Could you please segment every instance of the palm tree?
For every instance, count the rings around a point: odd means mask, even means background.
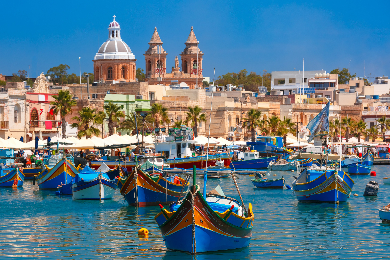
[[[360,138],[361,136],[364,132],[366,128],[367,127],[365,122],[362,120],[360,120],[360,121],[356,123],[355,128],[355,133],[358,138],[358,142],[360,143]]]
[[[278,117],[274,115],[275,116],[270,117],[267,122],[268,124],[269,133],[272,135],[275,135],[279,127],[280,122],[281,122],[279,118]]]
[[[283,136],[284,145],[286,145],[286,139],[288,134],[291,133],[295,135],[296,133],[296,125],[292,121],[290,118],[285,118],[285,116],[283,121],[280,121],[279,127],[276,135]]]
[[[368,130],[369,134],[372,138],[372,142],[375,142],[375,140],[378,136],[379,132],[376,126],[373,126],[369,129]]]
[[[60,113],[62,130],[62,138],[66,138],[66,120],[65,118],[67,115],[72,113],[72,107],[76,105],[77,103],[73,98],[70,93],[69,90],[64,91],[60,90],[58,94],[59,95],[55,95],[52,97],[56,100],[50,103],[50,104],[54,106],[52,108],[55,114]]]
[[[136,122],[135,118],[133,114],[130,114],[132,115],[126,117],[126,119],[121,122],[119,126],[119,129],[126,130],[130,131],[132,134],[135,134],[136,126]],[[142,119],[139,117],[137,117],[137,126],[142,126]]]
[[[188,113],[187,111],[187,116],[185,122],[187,125],[190,121],[192,128],[193,126],[194,136],[197,137],[198,135],[198,122],[206,122],[206,115],[203,113],[201,114],[202,109],[200,107],[196,106],[194,107],[188,107],[189,111]]]
[[[150,114],[153,119],[155,128],[159,128],[160,124],[163,123],[170,123],[167,111],[168,109],[158,103],[154,103],[151,108],[151,110]]]
[[[384,116],[377,120],[377,121],[380,127],[383,138],[383,141],[385,141],[385,133],[388,128],[388,119],[387,121],[386,116]]]
[[[329,134],[333,137],[333,141],[336,142],[338,141],[338,136],[339,134],[342,135],[339,132],[340,126],[340,120],[336,118],[332,121],[330,121],[329,125],[329,129],[330,133]]]
[[[109,102],[108,104],[104,105],[104,108],[106,113],[108,117],[108,122],[109,134],[110,136],[113,135],[114,131],[114,127],[116,127],[121,118],[124,118],[125,116],[124,112],[120,109],[122,109],[122,106]]]
[[[183,120],[178,120],[174,122],[174,127],[176,128],[180,128],[183,124]]]
[[[244,122],[243,121],[243,126],[245,127],[251,132],[251,136],[252,142],[255,142],[256,140],[256,128],[260,126],[261,126],[261,111],[253,109],[251,109],[247,114],[247,118],[243,118]]]
[[[352,118],[344,117],[346,118],[343,118],[341,123],[342,123],[344,131],[345,129],[345,134],[346,142],[348,142],[349,138],[350,127],[353,125]]]
[[[104,138],[103,134],[104,126],[104,120],[106,119],[106,115],[104,111],[99,111],[96,116],[95,119],[96,124],[97,124],[101,125],[102,129],[101,131],[102,135],[102,138]]]
[[[72,126],[78,129],[78,138],[85,136],[89,139],[92,135],[96,135],[96,136],[100,134],[100,130],[99,129],[94,127],[93,124],[97,123],[96,122],[96,110],[89,107],[83,107],[81,111],[78,112],[79,116],[76,116],[71,119],[73,119],[77,121],[77,123],[73,123]]]

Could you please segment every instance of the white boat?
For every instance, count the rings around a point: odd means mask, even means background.
[[[297,170],[297,167],[299,163],[298,161],[292,161],[290,162],[284,159],[281,159],[277,161],[271,161],[268,168],[273,171],[286,171]]]
[[[101,200],[112,199],[116,189],[117,185],[115,180],[110,180],[107,174],[103,173],[98,173],[94,171],[87,166],[88,168],[83,170],[82,172],[75,177],[75,181],[72,187],[73,199],[78,200]]]

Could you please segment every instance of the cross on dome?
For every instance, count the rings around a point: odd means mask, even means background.
[[[113,19],[113,21],[109,24],[109,28],[120,28],[119,23],[115,20],[116,16],[114,14]]]
[[[114,15],[113,17],[115,22],[115,20],[116,16]]]

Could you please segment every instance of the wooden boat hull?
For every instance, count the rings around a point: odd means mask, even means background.
[[[99,177],[95,179],[90,181],[79,181],[72,185],[73,199],[78,200],[99,200],[112,199],[113,196],[117,187],[117,186],[114,182],[109,180],[105,178],[99,178]]]
[[[242,248],[248,246],[251,240],[254,217],[250,207],[249,217],[241,217],[233,213],[229,210],[223,213],[218,213],[212,210],[198,190],[194,195],[194,205],[190,204],[192,195],[190,191],[176,212],[168,212],[165,208],[154,218],[159,226],[167,248],[171,250],[175,250],[184,251],[192,253],[196,253],[234,249]],[[193,227],[195,227],[195,236],[193,236]]]
[[[24,178],[23,172],[22,174],[19,169],[20,168],[11,168],[13,169],[9,169],[8,168],[9,172],[4,174],[0,177],[0,187],[19,187],[23,186]]]
[[[37,176],[37,181],[40,189],[57,189],[59,185],[64,184],[68,184],[72,182],[78,172],[76,168],[68,160],[62,159],[51,169],[47,167]]]
[[[23,168],[23,173],[25,177],[25,180],[31,180],[35,177],[33,176],[38,176],[39,174],[42,170],[42,168],[38,167],[40,168]]]
[[[230,168],[235,169],[267,169],[269,165],[270,162],[274,160],[278,160],[276,156],[272,157],[265,157],[257,159],[249,160],[236,161],[232,161],[230,165]]]
[[[379,212],[379,216],[382,221],[390,222],[390,211],[382,209],[380,209]]]
[[[253,179],[252,182],[257,188],[269,188],[278,189],[276,188],[283,189],[284,187],[285,182],[284,178],[280,178],[282,179],[272,180],[267,180]]]
[[[160,176],[158,180],[153,180],[150,176],[138,169],[133,172],[125,179],[118,179],[118,185],[121,193],[129,204],[129,205],[142,207],[147,206],[153,206],[161,204],[168,204],[176,201],[184,195],[185,187],[182,186],[189,186],[184,184],[176,184],[171,182],[167,182]],[[181,182],[184,183],[185,181],[180,178]],[[183,190],[183,192],[179,191]]]
[[[349,197],[351,193],[354,183],[347,173],[340,171],[329,171],[331,172],[326,172],[314,180],[306,183],[298,184],[295,181],[293,184],[293,189],[296,196],[299,201],[308,201],[331,202],[342,202],[346,201]]]
[[[357,165],[352,165],[348,166],[348,173],[352,175],[369,175],[371,171],[371,166],[368,166],[360,164],[355,164]]]

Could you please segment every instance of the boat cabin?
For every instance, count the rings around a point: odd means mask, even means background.
[[[183,158],[192,157],[195,150],[195,141],[191,139],[193,138],[193,134],[192,129],[188,127],[183,126],[180,128],[173,128],[169,129],[169,137],[166,137],[166,142],[158,143],[155,144],[155,151],[163,156],[167,159],[178,159]]]
[[[282,137],[268,136],[257,136],[255,142],[247,142],[247,145],[251,147],[251,149],[256,150],[260,152],[274,153],[277,152],[283,152],[283,139]]]
[[[259,159],[259,152],[253,150],[251,151],[247,151],[242,154],[244,154],[243,156],[243,160],[246,160],[244,161],[248,160]]]

